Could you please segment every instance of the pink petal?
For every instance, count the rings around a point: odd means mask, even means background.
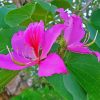
[[[83,28],[82,27],[82,21],[80,17],[75,15],[74,15],[70,17],[69,20],[69,26],[67,25],[65,29],[64,37],[68,45],[71,44],[75,43],[76,42],[80,42],[84,36],[85,34],[85,32]],[[68,22],[67,23],[68,25]],[[66,23],[65,22],[65,24],[66,24]]]
[[[11,59],[9,54],[7,55],[0,54],[0,68],[11,70],[21,70],[25,68],[27,67],[25,66],[20,66],[16,64],[13,63]]]
[[[67,50],[71,51],[72,52],[83,54],[91,54],[93,52],[91,51],[90,51],[88,47],[84,46],[84,44],[82,43],[75,43],[67,46]]]
[[[45,34],[45,38],[43,44],[44,42],[42,50],[43,48],[42,53],[41,57],[43,58],[47,56],[47,54],[50,50],[52,46],[57,39],[58,37],[61,33],[64,27],[64,25],[62,24],[57,24],[55,25],[48,30],[47,30]]]
[[[82,20],[79,16],[75,15],[75,14],[71,16],[69,15],[68,14],[68,13],[64,11],[65,10],[61,8],[57,10],[60,14],[60,16],[64,21],[65,28],[64,37],[68,45],[71,44],[73,44],[75,42],[80,42],[83,37],[84,37],[85,33],[85,32],[82,26]]]
[[[41,20],[38,24],[38,22],[34,23],[31,23],[28,27],[25,32],[25,39],[28,44],[33,48],[34,48],[34,53],[35,51],[36,56],[39,56],[39,49],[42,45],[44,37],[44,24]]]
[[[26,64],[28,66],[32,66],[38,63],[38,59],[32,59],[24,57],[19,55],[14,52],[12,52],[12,55],[16,61]]]
[[[32,48],[28,45],[25,43],[25,36],[23,35],[25,35],[23,31],[18,31],[20,32],[15,33],[12,38],[12,42],[11,40],[12,44],[12,47],[15,52],[20,55],[23,56],[31,58],[35,58],[34,52],[33,48]]]
[[[60,9],[56,9],[58,10],[56,11],[60,13],[60,17],[64,20],[67,20],[68,18],[68,13],[65,12],[63,8],[58,8]]]
[[[97,52],[93,51],[92,54],[96,56],[98,58],[98,62],[100,62],[100,52]]]
[[[33,66],[38,63],[37,62],[36,60],[34,61],[30,60],[26,58],[21,57],[15,53],[12,52],[12,55],[14,59],[14,61],[12,60],[10,54],[4,55],[5,54],[0,54],[0,68],[2,68],[10,70],[21,70],[27,68],[25,67]]]
[[[54,74],[62,74],[60,73],[64,74],[67,73],[67,70],[65,65],[63,61],[57,54],[53,53],[54,54],[50,54],[43,62],[42,60],[39,66],[39,68],[38,75],[42,77],[43,76],[50,76]]]
[[[100,53],[95,51],[92,51],[87,47],[83,45],[85,44],[81,43],[73,43],[75,44],[68,45],[67,50],[68,50],[75,53],[86,54],[90,54],[94,55],[98,58],[98,62],[100,62]]]

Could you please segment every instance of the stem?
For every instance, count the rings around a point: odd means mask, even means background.
[[[94,0],[89,0],[85,6],[79,11],[84,12],[87,8],[92,2]]]
[[[30,17],[31,22],[33,22],[33,19]]]

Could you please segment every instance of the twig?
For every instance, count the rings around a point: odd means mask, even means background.
[[[85,11],[87,7],[91,4],[93,0],[89,0],[85,6],[80,10],[81,12]]]

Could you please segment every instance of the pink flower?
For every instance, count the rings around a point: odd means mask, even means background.
[[[65,65],[63,61],[60,57],[60,56],[55,53],[48,54],[53,44],[56,40],[59,35],[60,35],[64,25],[60,24],[55,25],[49,29],[45,31],[44,30],[44,24],[41,20],[38,24],[38,22],[34,23],[31,23],[25,31],[19,31],[19,32],[14,34],[11,41],[12,45],[13,51],[6,55],[2,54],[0,54],[0,68],[2,68],[10,70],[21,70],[30,66],[33,66],[37,64],[39,65],[38,71],[38,75],[41,76],[51,76],[53,74],[67,73],[67,70]]]
[[[74,14],[70,16],[67,12],[65,12],[63,8],[61,8],[56,11],[60,13],[60,17],[64,20],[65,29],[64,27],[64,39],[66,40],[67,50],[71,51],[72,52],[83,54],[91,54],[97,56],[99,62],[100,60],[100,53],[98,52],[92,51],[87,47],[91,44],[93,43],[86,44],[85,42],[82,43],[81,41],[84,37],[85,36],[85,32],[82,26],[82,21],[80,17]]]

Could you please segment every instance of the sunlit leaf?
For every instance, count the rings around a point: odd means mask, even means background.
[[[19,95],[12,98],[10,99],[13,100],[30,100],[30,98],[33,100],[62,100],[60,96],[54,91],[52,90],[54,89],[50,89],[47,87],[44,88],[36,90],[34,90],[31,88],[27,89],[24,91]]]
[[[54,88],[56,92],[57,91],[65,100],[69,99],[67,100],[86,100],[86,94],[85,93],[77,82],[71,74],[66,74],[68,75],[55,75],[47,78],[48,80]]]
[[[5,19],[6,23],[12,27],[17,26],[26,20],[29,19],[31,20],[31,17],[34,11],[35,5],[36,4],[34,4],[30,3],[32,4],[27,4],[24,6],[20,8],[10,11],[7,15]]]
[[[95,28],[100,30],[100,9],[95,10],[92,14],[91,18],[91,22],[94,26]]]
[[[1,7],[0,10],[0,28],[5,28],[9,27],[5,22],[5,20],[4,20],[7,13],[12,10],[16,8],[12,6],[8,7],[9,6],[3,6],[5,7]]]
[[[52,13],[55,13],[56,11],[56,6],[55,6],[50,3],[43,0],[35,0],[36,2],[40,4],[43,8]]]
[[[72,72],[81,85],[88,94],[88,96],[89,100],[98,100],[99,97],[100,99],[100,87],[99,89],[100,85],[100,62],[97,61],[97,58],[91,55],[84,55],[74,54],[69,62],[69,67],[68,67]]]
[[[71,7],[70,3],[66,0],[54,0],[50,3],[52,4],[59,8],[65,8],[63,9],[70,8]]]

